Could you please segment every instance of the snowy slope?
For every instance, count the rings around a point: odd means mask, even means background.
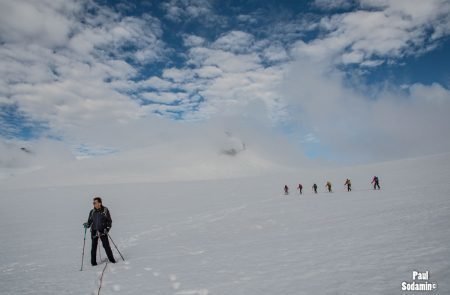
[[[30,189],[0,190],[0,294],[97,294],[99,284],[98,280],[104,264],[94,267],[89,264],[90,239],[86,240],[85,269],[80,272],[83,229],[81,225],[87,218],[94,193],[102,196],[113,217],[112,237],[125,257],[125,263],[115,251],[119,264],[106,266],[101,294],[242,294],[249,295],[272,294],[437,294],[430,292],[401,292],[401,282],[412,281],[412,271],[430,271],[430,281],[438,283],[438,294],[450,294],[450,196],[450,154],[431,157],[332,170],[300,171],[296,174],[241,179],[151,184],[119,184]],[[369,183],[375,173],[381,178],[382,191],[372,191]],[[348,176],[352,180],[354,191],[346,193],[343,183]],[[300,180],[305,185],[305,194],[300,197],[294,189]],[[326,193],[324,185],[328,179],[334,184],[334,194]],[[317,196],[310,192],[313,181],[318,184],[320,192]],[[292,188],[288,197],[281,194],[284,183]]]

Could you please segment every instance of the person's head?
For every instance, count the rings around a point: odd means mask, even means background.
[[[102,199],[99,197],[94,197],[93,200],[93,204],[95,209],[100,209],[102,206]]]

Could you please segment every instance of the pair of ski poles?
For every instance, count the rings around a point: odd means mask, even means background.
[[[87,228],[85,228],[84,237],[83,247],[82,254],[82,258],[80,271],[82,271],[83,267],[84,257],[84,251],[85,247],[86,237]],[[123,256],[116,245],[113,240],[109,234],[110,233],[107,233],[108,237],[111,241],[121,257],[123,261],[125,261]]]

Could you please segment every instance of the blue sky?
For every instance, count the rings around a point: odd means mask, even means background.
[[[274,142],[272,136],[279,136],[302,157],[350,163],[395,159],[450,151],[449,127],[450,95],[450,2],[442,0],[423,1],[351,0],[327,1],[217,1],[195,0],[145,1],[6,1],[0,1],[0,66],[2,78],[0,85],[0,137],[6,157],[14,146],[32,146],[44,141],[64,145],[68,152],[79,158],[125,153],[158,143],[165,132],[173,132],[166,144],[176,145],[189,139],[202,137],[194,126],[206,126],[226,139],[230,132],[242,141],[260,143],[251,136],[268,129],[266,142]],[[242,126],[252,126],[246,136],[240,133]],[[120,140],[111,130],[122,130]]]

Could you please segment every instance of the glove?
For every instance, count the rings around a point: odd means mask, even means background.
[[[107,235],[110,229],[111,228],[105,228],[103,232],[106,236]]]
[[[84,224],[83,222],[83,227],[86,228],[90,227],[89,226],[89,225],[86,221]]]

